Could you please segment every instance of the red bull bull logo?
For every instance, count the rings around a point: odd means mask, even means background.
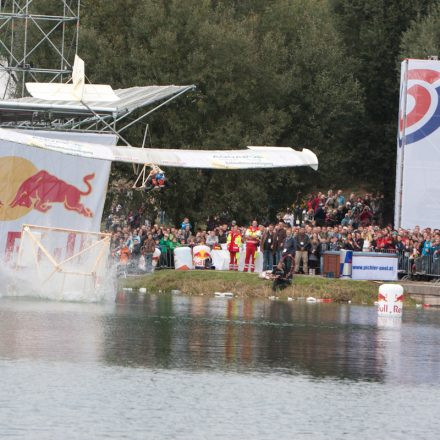
[[[385,284],[380,286],[378,294],[378,314],[384,316],[384,315],[397,316],[401,316],[402,312],[403,302],[404,297],[403,290],[402,286],[395,284]]]
[[[69,184],[44,170],[42,170],[25,180],[20,186],[13,200],[9,205],[11,207],[21,206],[30,207],[44,213],[51,209],[53,203],[62,203],[67,210],[74,211],[87,217],[93,217],[92,211],[84,206],[80,201],[82,196],[87,196],[92,192],[92,185],[88,182],[94,178],[94,174],[86,175],[83,180],[87,187],[87,191],[82,191],[74,186]]]
[[[195,268],[196,267],[202,267],[204,266],[206,261],[210,258],[210,254],[208,250],[201,249],[197,249],[197,247],[194,248],[195,252],[193,254],[193,259]]]
[[[382,301],[387,302],[387,297],[381,293],[379,291],[378,296],[378,301]]]
[[[205,259],[209,257],[209,253],[205,252],[207,251],[202,250],[202,251],[197,252],[194,254],[194,258],[201,259],[205,260]]]
[[[0,175],[4,177],[0,184],[0,220],[12,220],[22,217],[32,210],[46,213],[56,204],[61,204],[66,210],[75,212],[89,218],[93,217],[93,212],[83,204],[81,199],[92,193],[92,186],[90,182],[96,175],[92,174],[85,175],[82,179],[85,185],[84,189],[75,186],[44,170],[38,170],[30,160],[19,157],[0,157]]]

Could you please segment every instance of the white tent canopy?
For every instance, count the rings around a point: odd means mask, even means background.
[[[263,146],[259,147],[251,146],[241,150],[191,150],[123,147],[119,146],[113,147],[105,145],[46,138],[27,134],[9,129],[0,129],[0,141],[3,140],[28,146],[32,148],[40,148],[74,156],[85,157],[103,160],[140,164],[155,164],[161,166],[215,169],[242,169],[286,167],[309,166],[316,170],[318,166],[317,156],[311,151],[307,149],[299,151],[286,147],[279,147]]]

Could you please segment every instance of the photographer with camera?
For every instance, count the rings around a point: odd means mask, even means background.
[[[273,291],[281,290],[287,287],[291,284],[293,277],[293,273],[294,263],[292,254],[286,252],[272,272],[272,277],[273,281],[272,288]]]

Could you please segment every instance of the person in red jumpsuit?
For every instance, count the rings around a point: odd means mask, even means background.
[[[242,237],[237,225],[234,225],[228,235],[227,240],[227,248],[230,254],[229,270],[238,271],[237,254],[240,250],[242,242]]]
[[[257,220],[254,220],[251,226],[247,229],[245,234],[246,244],[246,254],[245,258],[244,273],[249,271],[254,272],[255,270],[255,255],[257,251],[259,244],[261,236],[261,231],[258,226]]]

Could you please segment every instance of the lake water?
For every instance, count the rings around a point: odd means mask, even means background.
[[[0,297],[0,439],[27,439],[241,439],[438,439],[440,435],[440,310],[406,309],[401,322],[378,321],[375,308],[363,306],[177,296],[121,295],[116,303],[97,304],[73,303]]]

